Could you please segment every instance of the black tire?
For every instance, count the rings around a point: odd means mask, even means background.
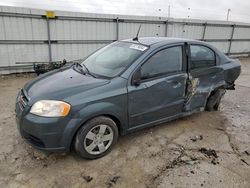
[[[75,145],[75,151],[82,157],[88,159],[96,159],[104,156],[110,152],[113,147],[117,142],[118,138],[118,129],[116,124],[111,118],[103,116],[99,116],[99,117],[94,118],[85,123],[78,131],[76,135],[75,140],[74,147]],[[103,132],[103,138],[105,137],[104,136],[108,136],[112,133],[113,137],[112,141],[108,140],[109,141],[102,141],[104,146],[104,147],[109,147],[103,152],[97,150],[101,150],[98,143],[99,143],[96,138],[96,136],[100,134],[101,126],[105,126],[103,125],[107,126],[104,133]],[[86,137],[88,133],[90,136],[94,131],[98,131],[97,133],[94,133],[95,137],[93,140]],[[97,143],[96,147],[92,151],[88,152],[88,146],[92,145],[94,145]],[[105,143],[110,141],[110,143],[109,143],[105,146]],[[87,142],[91,143],[87,146]],[[106,133],[110,133],[108,135],[104,134]],[[89,152],[96,152],[95,154]],[[102,153],[98,153],[98,152],[100,152]],[[99,127],[99,131],[98,130]]]
[[[224,95],[226,91],[225,89],[221,88],[219,89],[218,89],[212,92],[207,101],[206,108],[207,111],[217,111],[219,108],[220,103],[222,98]]]

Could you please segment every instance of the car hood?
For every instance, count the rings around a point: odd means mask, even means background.
[[[24,89],[30,99],[30,100],[53,99],[63,99],[75,94],[83,92],[106,84],[109,83],[109,80],[103,79],[95,78],[89,75],[82,75],[84,74],[78,72],[71,67],[65,69],[53,71],[40,76],[28,82],[24,87]]]

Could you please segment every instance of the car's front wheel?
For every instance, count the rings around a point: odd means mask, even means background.
[[[108,117],[102,116],[93,119],[84,124],[78,131],[75,140],[75,149],[77,153],[81,156],[85,158],[92,159],[100,158],[108,153],[116,143],[118,138],[118,129],[116,124],[113,120]]]

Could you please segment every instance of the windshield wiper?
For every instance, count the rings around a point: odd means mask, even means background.
[[[82,68],[83,67],[84,67],[89,75],[90,75],[95,78],[97,77],[91,73],[85,64],[80,64]]]
[[[80,69],[78,68],[78,71],[79,69],[81,73],[85,75],[86,74],[83,69],[83,67],[80,63],[76,62],[72,65],[76,67],[80,67]]]

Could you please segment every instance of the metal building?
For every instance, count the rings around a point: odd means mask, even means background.
[[[170,37],[180,37],[196,39],[206,41],[212,44],[227,54],[233,55],[250,54],[250,24],[232,22],[212,21],[185,19],[177,19],[162,17],[149,17],[118,15],[96,14],[81,13],[61,11],[52,12],[43,10],[0,6],[0,74],[32,70],[30,64],[26,65],[20,65],[15,62],[42,62],[57,61],[65,59],[72,60],[82,58],[97,49],[113,41],[134,37],[140,24],[142,24],[142,28],[140,33],[140,37],[147,36]]]

